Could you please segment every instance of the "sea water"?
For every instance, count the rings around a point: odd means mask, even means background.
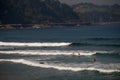
[[[0,30],[0,63],[14,63],[34,67],[48,69],[54,69],[58,71],[65,71],[72,72],[66,74],[72,78],[73,79],[85,80],[90,79],[88,80],[95,80],[99,79],[98,76],[102,79],[107,80],[119,80],[120,78],[120,24],[109,24],[107,25],[98,25],[88,26],[72,27],[56,28],[52,28],[32,29],[25,29],[5,30]],[[64,79],[67,80],[67,79],[71,80],[69,78],[64,76],[66,73],[62,73],[64,74],[60,76]],[[88,74],[93,74],[93,72],[99,72],[91,76],[97,76],[89,79],[89,77],[92,77]],[[74,77],[76,73],[78,76],[78,72],[81,76]],[[55,80],[59,80],[59,79],[56,74],[56,76]],[[72,75],[74,72],[74,76],[70,75],[68,75],[72,73]],[[86,79],[85,75],[84,72],[86,73],[87,77]],[[45,77],[46,80],[50,80],[50,78],[46,79]],[[51,80],[54,80],[52,77]],[[107,75],[107,77],[104,76]]]

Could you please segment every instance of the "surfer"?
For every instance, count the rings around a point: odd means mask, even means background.
[[[39,62],[40,64],[44,64],[44,62]]]
[[[80,53],[78,52],[79,57],[80,55]]]
[[[94,57],[93,62],[96,62],[96,59]]]

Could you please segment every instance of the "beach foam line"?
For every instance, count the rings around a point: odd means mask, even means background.
[[[51,68],[59,70],[63,70],[63,71],[67,70],[76,72],[81,71],[87,70],[90,71],[98,71],[103,73],[107,73],[120,72],[120,70],[115,69],[117,70],[112,70],[100,69],[92,67],[86,68],[74,67],[76,68],[72,67],[68,67],[58,66],[50,65],[46,63],[44,64],[40,64],[37,62],[30,61],[23,59],[0,59],[0,62],[8,62],[19,63],[30,66],[36,67],[47,68]]]
[[[29,43],[21,42],[0,42],[0,46],[16,46],[21,47],[25,46],[32,47],[54,47],[67,46],[71,44],[72,43],[61,42],[59,43],[55,42],[57,43],[53,42],[54,43],[50,42],[42,42],[44,43],[38,42],[33,42]]]
[[[15,54],[28,55],[66,55],[69,56],[67,55],[81,56],[90,56],[96,54],[96,52],[92,51],[67,51],[53,50],[16,50],[12,51],[0,51],[0,53],[7,54]]]

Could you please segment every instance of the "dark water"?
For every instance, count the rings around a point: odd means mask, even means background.
[[[73,79],[80,80],[109,80],[119,80],[120,78],[120,24],[110,24],[112,25],[92,26],[71,27],[61,28],[56,28],[38,29],[34,29],[14,30],[0,30],[0,61],[1,65],[0,70],[3,67],[5,67],[5,63],[17,63],[15,64],[11,64],[14,65],[14,66],[23,65],[32,67],[34,73],[35,72],[36,72],[34,68],[37,68],[37,72],[36,75],[41,76],[39,75],[42,68],[44,71],[48,74],[53,71],[54,72],[55,70],[56,74],[53,73],[54,75],[51,74],[51,78],[48,77],[45,73],[43,78],[42,76],[35,80],[38,80],[60,80],[58,79],[67,80],[75,80]],[[23,73],[21,74],[32,75],[29,73]],[[36,79],[34,74],[33,79],[34,80]],[[4,73],[4,71],[3,70],[0,74]],[[7,66],[11,66],[12,65],[10,64]],[[60,76],[56,75],[59,74]],[[67,75],[68,77],[64,76]]]

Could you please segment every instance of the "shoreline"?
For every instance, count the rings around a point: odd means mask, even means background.
[[[107,22],[95,23],[91,23],[87,22],[83,23],[50,23],[36,24],[1,24],[0,26],[0,30],[5,30],[18,29],[33,29],[46,28],[58,28],[71,27],[76,27],[87,26],[98,25],[102,25],[115,24],[120,24],[119,20],[118,22]]]

